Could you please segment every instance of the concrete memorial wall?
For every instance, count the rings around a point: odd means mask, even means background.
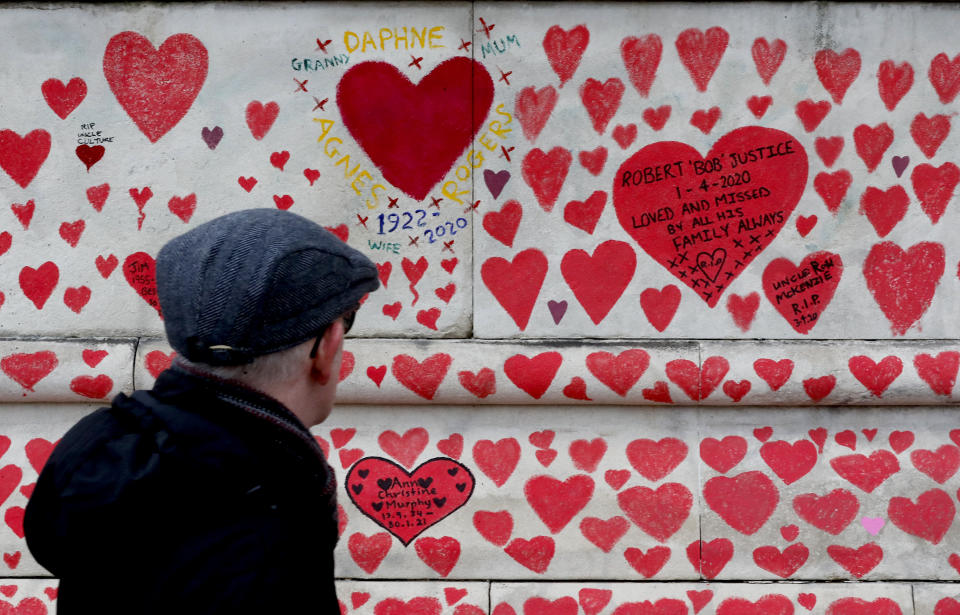
[[[957,6],[932,4],[442,3],[3,6],[0,57],[5,92],[0,103],[0,525],[0,610],[53,613],[57,584],[30,556],[23,539],[22,513],[42,464],[69,425],[119,392],[148,387],[172,359],[155,293],[154,258],[167,239],[226,212],[255,207],[287,209],[317,221],[376,261],[383,287],[365,300],[345,352],[338,408],[314,433],[338,473],[342,536],[336,552],[342,612],[360,615],[522,615],[960,614],[960,424],[955,387],[960,359],[957,118],[960,71]]]

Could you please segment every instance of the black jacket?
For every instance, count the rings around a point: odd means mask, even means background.
[[[160,375],[152,391],[136,391],[132,396],[118,395],[111,406],[87,415],[63,437],[44,468],[27,507],[24,525],[28,547],[38,562],[60,579],[58,610],[61,615],[79,613],[339,613],[333,580],[333,549],[337,540],[336,484],[333,473],[306,427],[280,403],[251,389],[195,374],[175,365]]]

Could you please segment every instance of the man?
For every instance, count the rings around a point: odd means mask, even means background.
[[[338,535],[335,478],[308,428],[323,421],[330,413],[338,380],[343,340],[362,297],[379,286],[376,266],[314,222],[288,212],[264,209],[234,212],[199,226],[165,245],[157,258],[157,284],[167,337],[177,356],[171,368],[160,374],[152,390],[118,395],[110,406],[85,417],[64,436],[44,468],[27,508],[24,526],[28,545],[35,558],[61,580],[57,607],[61,614],[82,613],[339,613],[333,580],[333,551]]]

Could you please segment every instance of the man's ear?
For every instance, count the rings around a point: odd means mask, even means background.
[[[311,372],[321,385],[326,385],[333,375],[334,366],[344,338],[344,327],[342,319],[337,319],[326,329],[320,342],[316,356],[311,361]]]

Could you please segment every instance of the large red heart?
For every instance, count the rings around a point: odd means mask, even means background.
[[[776,237],[800,199],[806,184],[808,167],[807,156],[803,146],[788,133],[770,128],[750,126],[734,130],[719,139],[705,157],[689,145],[674,141],[662,141],[644,147],[621,165],[614,179],[613,202],[621,225],[647,253],[714,307],[727,287]]]
[[[753,534],[763,526],[774,512],[779,501],[779,492],[771,480],[760,471],[749,471],[731,478],[720,476],[709,479],[705,484],[703,490],[704,498],[710,508],[734,529],[748,536]]]
[[[394,66],[385,62],[363,62],[346,71],[337,87],[337,103],[345,126],[390,183],[417,200],[422,200],[443,177],[467,147],[485,119],[493,100],[493,82],[484,65],[465,57],[455,57],[442,62],[415,85]]]
[[[945,269],[945,252],[942,244],[931,242],[919,242],[905,251],[897,244],[890,242],[874,244],[863,264],[863,271],[869,291],[888,320],[895,335],[904,335],[923,315],[930,306],[934,294]]]
[[[85,81],[78,77],[74,77],[65,85],[58,79],[52,78],[45,80],[41,87],[42,94],[48,105],[61,119],[65,119],[84,99],[87,93],[87,87]]]
[[[823,496],[819,496],[815,493],[808,493],[797,495],[793,500],[793,509],[800,518],[821,530],[833,535],[839,535],[856,517],[860,507],[859,501],[855,495],[847,490],[841,488],[834,490]]]
[[[578,474],[561,481],[550,476],[542,475],[531,478],[524,486],[524,494],[531,507],[553,534],[562,530],[587,504],[593,495],[594,482],[588,475]]]
[[[50,152],[51,144],[51,135],[45,130],[37,129],[28,133],[23,137],[12,130],[0,130],[0,166],[21,188],[26,188],[34,178]]]
[[[647,487],[637,486],[621,492],[617,495],[618,504],[630,520],[634,522],[640,529],[660,542],[665,542],[680,529],[689,516],[693,503],[693,494],[681,483],[664,483],[655,490]]]
[[[410,472],[390,460],[378,457],[369,457],[359,461],[352,467],[345,480],[345,486],[349,497],[364,514],[399,539],[406,546],[417,536],[464,505],[473,493],[475,481],[473,475],[467,467],[449,458],[434,458],[422,464]]]
[[[511,262],[501,257],[491,257],[481,265],[481,277],[485,285],[515,322],[520,330],[525,330],[548,270],[548,261],[544,253],[535,248],[529,248],[516,254]]]
[[[139,252],[129,255],[124,261],[123,270],[126,281],[162,318],[162,314],[157,293],[156,268],[154,258],[145,252]]]
[[[151,142],[156,142],[179,122],[188,112],[204,83],[208,68],[208,54],[204,44],[191,34],[181,33],[168,37],[157,50],[149,40],[137,32],[125,31],[111,37],[104,53],[103,64],[104,75],[117,100],[136,125]]]

